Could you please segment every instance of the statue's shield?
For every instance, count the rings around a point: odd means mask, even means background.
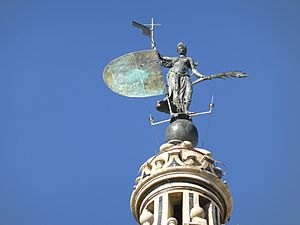
[[[115,59],[106,66],[103,72],[103,78],[107,86],[113,91],[118,94],[129,97],[146,97],[155,96],[163,94],[164,90],[164,86],[163,75],[160,61],[156,50],[146,50],[144,51],[134,52],[122,56]]]

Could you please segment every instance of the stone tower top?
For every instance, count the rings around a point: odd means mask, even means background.
[[[145,217],[145,213],[153,215],[153,221],[150,225],[161,225],[174,224],[178,223],[178,225],[197,224],[219,225],[224,223],[229,219],[232,208],[232,199],[231,194],[226,184],[222,179],[222,170],[215,166],[215,161],[209,151],[193,147],[192,143],[188,141],[178,141],[175,143],[170,142],[162,145],[158,154],[152,157],[143,164],[140,169],[140,176],[136,179],[136,183],[131,198],[131,209],[136,220],[143,224],[141,218]]]

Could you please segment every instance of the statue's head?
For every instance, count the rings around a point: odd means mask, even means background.
[[[180,42],[179,44],[178,42],[177,48],[177,52],[181,55],[186,55],[187,51],[187,49],[186,45],[182,42]]]

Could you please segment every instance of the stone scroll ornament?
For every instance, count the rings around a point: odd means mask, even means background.
[[[209,111],[200,113],[189,112],[189,109],[192,99],[193,86],[201,82],[218,78],[222,79],[234,77],[235,78],[245,78],[248,74],[238,71],[232,71],[209,75],[202,75],[196,68],[198,64],[191,57],[187,56],[187,46],[181,41],[177,46],[177,50],[178,56],[174,57],[163,56],[157,51],[154,39],[154,27],[161,24],[154,24],[152,19],[152,23],[143,25],[134,21],[131,24],[141,30],[144,35],[150,37],[151,41],[151,49],[130,53],[117,58],[111,61],[105,68],[103,72],[103,78],[107,86],[115,93],[128,97],[140,98],[153,96],[164,95],[163,99],[157,103],[156,108],[157,110],[171,115],[171,119],[155,122],[150,114],[150,119],[151,125],[155,125],[170,121],[172,122],[172,118],[189,118],[198,115],[210,113],[213,108],[213,101],[210,105]],[[162,69],[164,67],[169,69],[166,77],[166,84],[164,81]],[[190,79],[193,74],[197,79],[193,81]]]

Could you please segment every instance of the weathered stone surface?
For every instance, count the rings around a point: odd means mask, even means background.
[[[141,213],[146,209],[155,215],[153,225],[164,225],[168,224],[168,219],[172,217],[177,219],[180,218],[180,224],[185,225],[219,225],[226,222],[230,216],[232,208],[232,199],[231,194],[226,184],[221,178],[218,170],[215,166],[215,162],[210,151],[204,149],[192,148],[190,143],[183,141],[178,141],[177,144],[164,144],[159,153],[149,159],[141,166],[140,171],[141,175],[136,179],[137,184],[131,197],[131,209],[136,219],[140,220]],[[182,216],[178,217],[175,212],[178,205],[182,208]]]

